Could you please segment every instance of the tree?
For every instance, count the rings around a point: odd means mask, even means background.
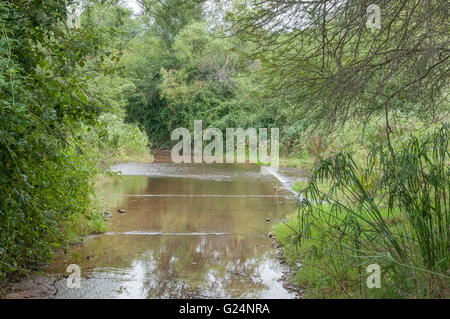
[[[202,1],[187,0],[138,0],[138,2],[144,10],[144,14],[147,18],[151,29],[155,34],[155,35],[164,40],[169,47],[173,42],[177,34],[187,25],[192,22],[201,20],[203,16]]]
[[[440,111],[449,112],[447,99],[449,67],[449,43],[447,21],[449,3],[444,1],[399,0],[395,1],[337,0],[303,1],[258,0],[238,2],[227,16],[231,35],[259,45],[249,56],[261,60],[267,76],[272,78],[270,93],[284,96],[302,108],[306,115],[327,123],[345,120],[352,116],[367,118],[380,113],[386,115],[386,123],[389,128],[388,114],[392,111],[413,112],[418,116],[434,117]],[[379,29],[365,26],[368,19],[367,9],[370,4],[377,4],[381,9],[381,24]]]

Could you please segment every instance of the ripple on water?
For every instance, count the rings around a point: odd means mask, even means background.
[[[49,273],[65,274],[67,265],[74,263],[82,268],[81,289],[68,289],[64,280],[59,281],[57,298],[287,298],[293,297],[279,281],[285,269],[278,261],[267,234],[271,229],[272,223],[295,211],[295,196],[282,188],[289,188],[288,178],[283,182],[261,171],[261,166],[249,164],[214,164],[208,165],[190,164],[153,163],[149,164],[118,164],[112,169],[115,173],[121,171],[122,177],[112,177],[100,186],[100,193],[113,213],[107,234],[90,236],[82,245],[71,247],[66,254],[59,254],[47,269]],[[125,214],[116,213],[118,208],[126,210]]]

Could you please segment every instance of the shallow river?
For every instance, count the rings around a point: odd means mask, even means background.
[[[121,164],[112,169],[117,172],[121,172],[121,176],[114,176],[100,187],[101,195],[113,215],[106,234],[91,236],[82,244],[69,248],[66,254],[60,253],[46,270],[53,274],[66,274],[66,268],[70,263],[81,266],[81,278],[80,288],[66,288],[66,280],[58,281],[56,298],[294,298],[293,294],[284,289],[280,278],[285,270],[277,259],[276,252],[267,236],[273,224],[289,214],[295,212],[296,199],[290,187],[293,181],[302,177],[301,172],[281,169],[275,174],[265,167],[249,164],[179,164],[157,162],[148,164]],[[127,213],[119,214],[117,209],[123,209]]]

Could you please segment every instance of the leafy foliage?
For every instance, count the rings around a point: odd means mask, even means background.
[[[52,248],[60,242],[65,233],[61,231],[62,226],[73,221],[76,215],[87,215],[92,191],[92,170],[83,162],[81,150],[75,145],[68,146],[71,129],[80,121],[93,124],[100,110],[96,105],[89,104],[81,85],[69,72],[77,65],[82,63],[92,38],[80,30],[65,31],[60,27],[67,18],[65,1],[19,1],[7,1],[0,4],[1,52],[0,74],[1,94],[1,126],[0,137],[2,166],[0,176],[0,223],[2,230],[0,234],[0,273],[12,271],[30,263],[49,259]]]
[[[93,160],[95,152],[119,146],[109,142],[94,150],[86,147],[84,130],[96,131],[103,136],[108,134],[98,121],[100,114],[112,109],[92,97],[87,84],[93,81],[85,70],[102,51],[101,34],[89,28],[68,26],[68,7],[73,2],[60,0],[44,1],[25,0],[21,1],[3,1],[0,5],[0,145],[0,157],[3,164],[0,170],[0,276],[26,268],[33,264],[49,260],[52,255],[52,250],[78,234],[104,230],[104,222],[95,194],[94,184],[98,169]],[[141,134],[135,126],[128,125],[129,134]],[[143,143],[145,149],[148,143],[145,136],[140,135]],[[107,93],[100,95],[107,103],[109,99]]]

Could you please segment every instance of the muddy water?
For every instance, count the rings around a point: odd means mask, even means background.
[[[78,264],[81,268],[81,288],[67,289],[65,278],[57,283],[56,298],[293,298],[293,294],[284,289],[280,278],[285,270],[276,257],[276,253],[267,236],[273,223],[294,212],[296,200],[289,188],[289,181],[294,180],[292,172],[277,177],[260,166],[245,164],[178,164],[157,162],[148,164],[124,164],[114,167],[122,175],[113,177],[99,189],[112,214],[107,234],[89,237],[83,245],[73,246],[66,254],[60,253],[46,271],[53,274],[64,274],[68,264]],[[127,212],[121,215],[116,209],[122,209]]]

